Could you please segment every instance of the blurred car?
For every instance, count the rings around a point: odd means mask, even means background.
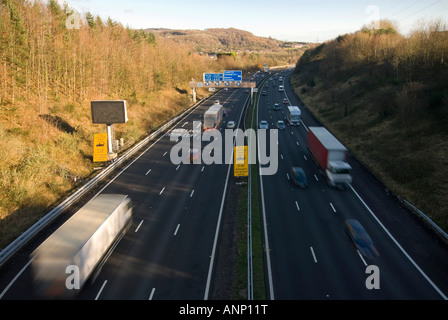
[[[372,241],[370,237],[364,228],[358,220],[354,219],[346,219],[345,222],[345,229],[348,235],[355,246],[363,256],[367,258],[372,259],[379,256],[378,252],[374,246]]]
[[[235,122],[233,121],[229,121],[227,124],[227,128],[231,129],[235,128]]]
[[[292,182],[295,186],[302,188],[307,188],[308,184],[308,180],[305,171],[300,167],[291,167],[290,174]]]
[[[260,121],[259,129],[260,128],[261,129],[268,129],[269,127],[268,122],[264,120],[262,120],[263,121]]]
[[[283,104],[288,104],[289,103],[287,98],[284,98],[283,100]]]
[[[278,103],[275,103],[273,107],[273,110],[278,111],[280,110],[280,108]]]
[[[190,150],[190,163],[192,163],[196,161],[197,162],[200,158],[200,150],[195,148]]]
[[[280,129],[285,129],[285,125],[284,121],[280,120],[278,120],[277,123],[277,128]]]
[[[266,91],[262,91],[262,95],[265,96],[267,95],[267,92]]]

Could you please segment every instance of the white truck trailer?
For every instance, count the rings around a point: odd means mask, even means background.
[[[219,104],[216,103],[213,105],[205,112],[204,117],[203,129],[204,131],[210,129],[217,129],[219,126],[223,118],[223,106]]]
[[[42,243],[30,256],[34,288],[37,299],[69,299],[75,297],[96,268],[106,260],[127,230],[132,221],[132,201],[126,195],[114,194],[101,194],[88,203],[78,211]]]
[[[286,115],[287,120],[290,125],[296,126],[300,125],[301,115],[301,111],[299,107],[295,106],[289,106],[287,112],[287,117]]]

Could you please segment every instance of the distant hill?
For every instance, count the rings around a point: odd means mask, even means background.
[[[171,39],[176,42],[190,46],[197,52],[209,52],[232,51],[280,51],[284,44],[284,42],[272,38],[258,37],[249,32],[233,28],[215,28],[203,30],[188,30],[158,29],[150,28],[145,31],[154,33],[157,38],[166,38]]]

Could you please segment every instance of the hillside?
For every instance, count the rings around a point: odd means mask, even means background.
[[[429,22],[416,29],[407,37],[400,35],[389,21],[382,21],[381,29],[375,30],[363,29],[355,33],[343,35],[306,52],[298,62],[292,81],[297,93],[307,106],[352,152],[359,159],[395,193],[412,203],[428,215],[442,228],[448,230],[448,208],[445,203],[448,192],[448,96],[448,28],[442,21]]]
[[[182,30],[160,29],[146,29],[147,32],[153,33],[160,38],[168,38],[178,43],[185,44],[192,47],[197,52],[216,52],[243,51],[247,50],[254,51],[280,51],[283,42],[270,38],[258,37],[249,32],[233,28],[229,28],[225,29],[221,28],[211,28],[213,29],[199,30]]]

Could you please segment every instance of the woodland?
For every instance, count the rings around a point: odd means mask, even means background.
[[[448,189],[448,90],[448,26],[443,20],[423,20],[416,22],[412,31],[407,35],[400,34],[394,22],[383,20],[377,29],[365,27],[356,32],[340,36],[306,52],[298,61],[292,81],[297,93],[308,107],[350,150],[353,154],[383,182],[388,190],[411,203],[431,218],[442,228],[448,230],[448,208],[446,204]]]
[[[192,46],[160,37],[149,31],[131,29],[110,18],[103,19],[88,12],[81,15],[66,5],[62,6],[55,0],[44,1],[0,0],[0,190],[0,248],[4,247],[74,190],[94,175],[99,164],[93,162],[93,134],[105,132],[105,126],[92,124],[91,113],[91,100],[126,100],[129,122],[114,126],[115,139],[123,139],[126,146],[131,146],[192,105],[191,92],[187,84],[192,79],[201,80],[203,72],[220,72],[228,70],[256,71],[261,63],[284,63],[283,59],[254,52],[225,55],[218,59],[211,59],[206,55],[198,54]],[[198,91],[198,99],[209,96],[208,91]]]

